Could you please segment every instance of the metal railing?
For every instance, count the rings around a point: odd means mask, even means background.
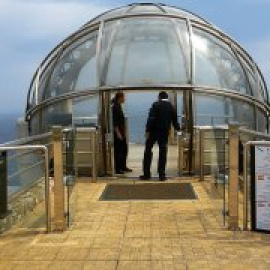
[[[196,131],[197,129],[199,136],[198,134],[199,141],[196,142],[198,146],[199,150],[199,163],[200,181],[204,181],[205,170],[205,166],[210,166],[214,165],[209,162],[210,161],[205,162],[205,154],[209,154],[214,153],[217,155],[223,155],[224,160],[225,151],[224,148],[225,144],[227,141],[227,134],[225,134],[228,130],[228,125],[222,125],[218,126],[200,126],[196,127]],[[210,149],[206,149],[206,141],[210,144],[211,144],[211,140],[215,145],[219,145],[213,150],[210,146]],[[214,136],[210,136],[214,133],[219,131],[223,133],[222,135]],[[221,166],[219,165],[225,166],[225,164],[218,164],[218,162],[216,162],[215,166]]]
[[[50,189],[49,170],[49,158],[48,149],[46,146],[38,145],[25,145],[21,146],[17,145],[19,146],[9,146],[3,147],[5,146],[0,146],[0,153],[1,151],[20,150],[18,151],[27,150],[40,150],[44,153],[45,165],[45,203],[46,215],[46,219],[47,231],[50,232],[51,230],[51,224],[50,219],[51,221],[50,201]],[[33,168],[29,167],[28,170]]]
[[[76,128],[75,131],[75,144],[74,155],[75,155],[74,159],[75,163],[75,174],[77,178],[79,174],[79,168],[91,168],[92,183],[97,181],[97,172],[98,170],[97,157],[98,139],[97,141],[98,132],[96,128],[90,128],[92,127],[88,128]]]
[[[51,230],[51,222],[50,189],[50,181],[49,177],[50,173],[50,148],[51,144],[47,142],[50,140],[52,133],[47,133],[42,135],[34,136],[6,143],[0,145],[0,153],[5,153],[1,156],[4,156],[6,160],[4,162],[6,167],[2,167],[1,177],[5,185],[1,185],[1,189],[0,193],[3,201],[1,201],[2,207],[1,215],[6,216],[4,212],[8,213],[8,203],[10,199],[15,197],[17,193],[21,193],[39,179],[31,179],[31,180],[21,176],[28,173],[30,175],[34,168],[40,167],[44,164],[45,197],[46,227],[48,232],[52,231]],[[12,172],[9,176],[8,171],[7,160],[8,162],[12,161],[20,163],[21,159],[34,159],[33,157],[29,158],[37,152],[39,156],[41,151],[44,159],[43,161],[37,160],[39,161],[34,160],[35,163],[30,165],[24,163],[22,169]],[[22,185],[22,187],[12,194],[8,194],[8,181],[11,179],[18,178],[19,176],[21,181],[28,180],[27,186]],[[16,151],[16,153],[11,156],[7,156],[9,152],[13,152]],[[43,141],[43,143],[46,139],[47,143],[42,144],[37,142]]]
[[[250,158],[250,147],[257,144],[262,145],[270,145],[270,135],[256,131],[250,130],[236,123],[225,126],[208,126],[197,127],[199,134],[199,141],[195,142],[199,144],[200,166],[200,180],[205,180],[205,166],[222,166],[223,182],[224,187],[223,204],[223,211],[225,208],[225,203],[228,203],[228,210],[226,214],[228,215],[228,228],[232,230],[239,230],[240,213],[239,210],[242,206],[243,212],[243,229],[247,230],[249,221],[248,208],[250,200],[249,179],[249,171],[248,162]],[[215,144],[219,144],[219,140],[224,142],[221,148],[217,146],[214,150],[209,150],[209,152],[214,151],[217,156],[224,155],[221,164],[208,164],[205,159],[205,155],[207,152],[205,146],[208,140],[213,142]],[[218,131],[222,131],[224,135],[215,137],[206,136],[207,132],[215,132]],[[228,182],[225,183],[225,174],[228,175]],[[242,201],[239,201],[239,192],[241,192]],[[243,154],[242,156],[241,149],[243,149]],[[226,184],[226,195],[225,192],[225,186]],[[225,216],[224,218],[224,226],[225,224]]]
[[[220,115],[202,114],[197,114],[196,119],[197,117],[197,122],[202,123],[202,122],[206,122],[208,125],[215,126],[224,123],[228,123],[234,120],[234,116],[226,115]]]
[[[45,194],[43,198],[45,205],[45,220],[47,232],[56,231],[63,231],[70,222],[70,205],[69,197],[71,196],[72,188],[78,175],[79,168],[83,165],[85,168],[89,168],[92,179],[92,182],[96,182],[97,178],[98,164],[97,162],[98,132],[96,128],[71,128],[53,127],[51,132],[44,134],[25,138],[0,145],[0,201],[1,205],[0,210],[0,218],[5,218],[9,216],[8,206],[11,196],[8,192],[9,183],[10,179],[19,179],[24,184],[17,191],[12,194],[12,198],[17,199],[21,194],[23,199],[27,191],[39,185],[39,189],[44,187]],[[16,166],[10,174],[9,168],[10,166],[9,161],[14,161],[18,162],[20,166]],[[52,202],[51,204],[52,195],[54,195],[54,215],[52,220]],[[82,165],[81,156],[87,157]],[[54,177],[52,183],[50,176]],[[51,192],[52,185],[53,183],[53,192]],[[52,221],[53,219],[54,227],[52,227]],[[34,173],[36,169],[39,173]],[[80,143],[82,147],[80,150]]]

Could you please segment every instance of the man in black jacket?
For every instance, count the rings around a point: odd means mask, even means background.
[[[169,101],[167,93],[162,91],[159,94],[157,102],[154,102],[149,112],[148,118],[146,126],[146,142],[144,154],[143,167],[143,175],[139,176],[141,180],[147,180],[151,178],[151,174],[150,169],[153,155],[152,152],[153,145],[157,142],[159,146],[159,152],[158,169],[159,177],[160,181],[165,181],[166,177],[165,170],[167,158],[167,151],[168,137],[172,123],[176,131],[181,129],[177,119],[177,112]]]

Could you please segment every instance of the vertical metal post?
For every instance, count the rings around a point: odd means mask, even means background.
[[[47,233],[51,232],[51,205],[50,188],[49,170],[49,153],[47,148],[45,146],[44,150],[45,164],[45,195],[46,219]]]
[[[239,176],[239,157],[238,159],[239,153],[239,125],[237,124],[233,124],[229,125],[229,195],[228,207],[229,213],[229,229],[233,230],[237,230],[238,228],[238,198]]]
[[[78,162],[78,151],[79,147],[78,146],[79,142],[79,138],[77,129],[76,127],[73,134],[74,146],[73,152],[74,160],[74,167],[75,179],[78,179],[78,165],[79,167]]]
[[[107,138],[106,133],[107,135],[106,124],[106,106],[105,95],[105,91],[101,90],[100,93],[99,98],[100,96],[100,108],[101,112],[100,121],[101,126],[100,130],[101,134],[101,147],[102,159],[103,173],[106,175],[108,175],[108,166],[107,147]]]
[[[92,160],[92,182],[94,182],[94,184],[97,180],[97,172],[96,155],[96,136],[97,138],[96,134],[97,134],[96,130],[92,130],[91,133],[91,144]]]
[[[66,175],[74,175],[74,161],[73,150],[74,152],[73,145],[73,141],[72,134],[73,130],[68,130],[65,134],[65,140],[66,144],[65,145],[66,151],[65,159]]]
[[[247,152],[249,148],[249,145],[245,144],[244,146],[243,153],[243,230],[247,230],[248,226],[248,211],[248,189],[247,166]]]
[[[204,137],[205,133],[203,129],[199,129],[199,142],[200,152],[199,150],[200,156],[200,181],[204,181]]]
[[[7,153],[6,151],[2,151],[1,153],[0,151],[0,219],[5,217],[7,215],[8,211],[8,201],[7,178]]]
[[[184,160],[184,137],[182,132],[178,132],[177,135],[178,141],[177,139],[178,143],[178,174],[181,175],[183,174],[184,166],[183,164]]]
[[[195,174],[198,174],[200,167],[200,138],[200,134],[198,129],[194,129],[194,136],[195,140],[194,145],[195,146],[194,149],[194,170]]]
[[[188,104],[189,102],[188,109],[188,113],[189,115],[188,120],[189,118],[188,125],[188,134],[190,134],[188,148],[189,148],[188,161],[188,169],[190,174],[192,174],[194,169],[193,159],[194,139],[194,103],[193,99],[194,97],[192,91],[190,91],[192,90],[188,91]]]
[[[55,230],[57,231],[61,231],[65,230],[66,227],[65,216],[64,191],[63,170],[63,147],[62,145],[63,141],[63,137],[62,128],[60,127],[53,127],[53,137],[54,159],[54,220]]]

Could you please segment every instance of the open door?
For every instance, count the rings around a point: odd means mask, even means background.
[[[149,111],[153,103],[157,100],[159,91],[148,91],[126,92],[126,102],[124,108],[128,125],[129,143],[128,166],[133,169],[133,173],[127,176],[137,177],[142,174],[142,166],[145,144],[145,128]],[[178,159],[178,151],[176,137],[173,130],[169,139],[167,159],[166,172],[169,177],[174,177],[178,175],[177,165]],[[182,122],[182,114],[184,109],[183,104],[183,95],[182,91],[177,92],[175,91],[168,91],[170,101],[175,107],[179,116],[177,121]],[[157,167],[158,155],[158,145],[156,144],[153,149],[153,158],[151,170],[153,177],[158,177]]]
[[[126,116],[127,134],[127,139],[129,148],[127,165],[133,169],[133,173],[126,175],[130,177],[138,177],[142,172],[142,166],[145,142],[145,127],[149,111],[152,105],[157,99],[159,91],[141,91],[125,91],[126,101],[123,105],[123,110]],[[117,91],[103,91],[100,96],[101,102],[101,125],[102,155],[104,171],[104,175],[114,175],[114,161],[113,128],[111,106],[111,100],[116,92]],[[178,120],[183,128],[183,132],[185,132],[188,139],[187,141],[185,155],[185,169],[187,173],[192,173],[193,153],[193,125],[192,106],[189,91],[174,91],[172,92],[168,92],[170,101],[176,108],[178,116]],[[169,141],[167,165],[166,167],[168,176],[177,176],[177,169],[178,153],[176,145],[176,138],[173,131]],[[157,169],[158,147],[156,146],[153,150],[152,175],[157,177]]]

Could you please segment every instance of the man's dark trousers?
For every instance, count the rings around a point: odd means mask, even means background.
[[[159,177],[165,177],[165,170],[167,158],[167,153],[168,135],[168,131],[165,131],[158,134],[150,134],[149,138],[147,139],[144,154],[143,166],[144,176],[149,177],[151,177],[150,168],[151,168],[152,158],[153,157],[152,148],[157,141],[159,148],[158,171]]]
[[[114,139],[114,145],[115,167],[115,171],[118,172],[126,169],[126,160],[128,151],[127,147],[127,143],[126,138],[123,138],[121,141],[115,134]]]

